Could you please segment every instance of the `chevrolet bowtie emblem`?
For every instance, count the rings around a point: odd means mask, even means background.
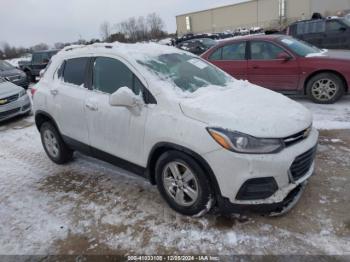
[[[7,100],[5,99],[1,100],[0,101],[0,105],[3,105],[7,103]]]

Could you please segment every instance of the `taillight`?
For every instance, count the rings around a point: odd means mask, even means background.
[[[37,89],[33,87],[31,87],[30,91],[33,98],[34,96],[34,95],[37,90]]]

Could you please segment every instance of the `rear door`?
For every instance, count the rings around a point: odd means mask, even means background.
[[[280,46],[268,41],[256,40],[258,41],[251,41],[249,45],[250,47],[250,53],[248,63],[248,80],[252,83],[272,90],[281,91],[292,91],[297,90],[300,74],[300,69],[296,59],[293,55]],[[290,60],[280,59],[279,57],[284,53],[290,55]]]
[[[63,75],[60,77],[62,81],[55,81],[55,83],[50,89],[50,94],[52,103],[49,107],[55,107],[54,111],[56,115],[54,117],[58,124],[61,133],[70,138],[88,145],[88,136],[87,121],[85,111],[85,99],[88,92],[86,81],[87,66],[90,59],[89,57],[82,57],[80,58],[75,58],[66,60],[59,70],[58,74]]]
[[[248,78],[247,65],[248,67],[247,55],[246,50],[247,52],[247,44],[246,40],[241,42],[237,42],[228,44],[219,48],[213,53],[209,57],[209,61],[237,79],[245,80]]]

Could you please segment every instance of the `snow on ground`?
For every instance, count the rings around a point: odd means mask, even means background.
[[[334,129],[350,129],[350,95],[343,98],[335,104],[327,105],[321,105],[313,103],[305,98],[295,99],[309,109],[313,113],[314,119],[314,126],[319,129],[327,130]]]
[[[350,254],[350,239],[349,194],[350,178],[348,173],[350,160],[350,131],[326,131],[321,138],[317,163],[317,174],[311,180],[305,193],[297,207],[284,217],[278,218],[269,218],[257,216],[240,216],[224,217],[217,215],[208,215],[202,218],[188,218],[177,214],[168,208],[154,187],[144,180],[108,164],[77,154],[73,162],[64,166],[58,166],[49,161],[41,146],[40,137],[31,118],[19,119],[0,125],[0,254],[124,254],[192,254],[196,253],[225,254]],[[346,104],[330,106],[328,110],[305,101],[301,102],[315,111],[316,125],[321,126],[321,116],[338,128],[343,121],[340,114],[344,112]]]

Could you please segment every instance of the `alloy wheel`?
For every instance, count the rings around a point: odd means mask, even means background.
[[[338,89],[338,87],[336,83],[330,79],[320,79],[314,83],[311,89],[312,95],[315,98],[320,101],[328,101],[335,97],[337,93]]]
[[[163,178],[163,185],[166,192],[177,204],[185,207],[193,205],[197,201],[199,194],[199,188],[197,178],[188,166],[182,163],[178,162],[169,162],[165,167],[162,174]]]
[[[44,131],[44,136],[43,134],[44,139],[44,143],[47,150],[51,157],[57,158],[59,155],[59,147],[58,142],[53,132],[52,131],[47,129],[47,130]]]

